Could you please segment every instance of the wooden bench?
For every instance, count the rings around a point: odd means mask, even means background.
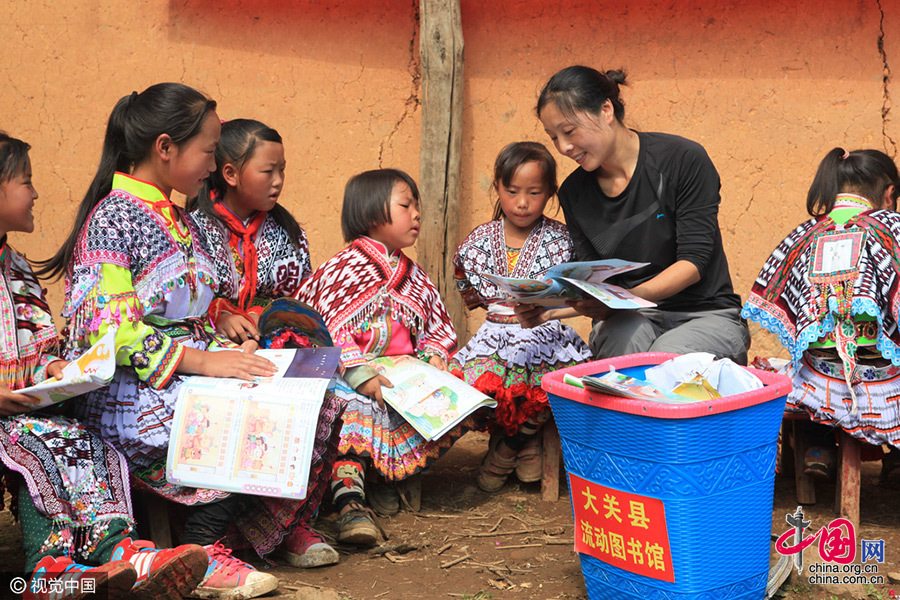
[[[171,503],[159,495],[150,492],[134,490],[133,494],[135,515],[138,522],[146,532],[150,540],[154,542],[158,548],[172,548],[174,539],[172,534],[170,509]]]
[[[558,431],[552,416],[544,425],[542,429],[542,467],[541,490],[542,501],[558,501],[560,483],[559,478],[561,458],[561,445]]]
[[[834,511],[847,518],[857,526],[860,521],[860,483],[861,451],[863,443],[841,430],[838,430],[837,472]],[[816,504],[816,497],[814,479],[805,473],[803,468],[806,449],[804,430],[812,423],[806,414],[795,412],[785,412],[782,430],[783,434],[787,432],[790,425],[797,502],[801,504]],[[782,448],[785,443],[782,435]]]

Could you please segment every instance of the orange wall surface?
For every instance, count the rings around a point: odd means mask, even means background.
[[[531,139],[550,144],[533,112],[537,93],[551,73],[569,64],[627,68],[631,85],[623,89],[627,124],[639,130],[672,132],[703,143],[719,170],[723,181],[720,223],[737,291],[745,296],[759,267],[772,248],[804,215],[804,195],[820,158],[833,146],[879,148],[894,156],[900,131],[892,110],[891,68],[900,65],[896,40],[885,33],[899,30],[900,5],[887,1],[803,0],[787,3],[758,0],[659,1],[461,1],[465,47],[460,238],[491,215],[490,174],[496,152],[509,141]],[[35,181],[40,193],[34,235],[12,234],[13,244],[33,258],[47,257],[68,233],[74,211],[94,173],[107,117],[118,97],[162,80],[185,81],[217,99],[222,118],[254,117],[280,130],[285,140],[289,174],[282,202],[293,211],[309,233],[314,267],[342,247],[339,220],[343,184],[352,173],[380,166],[397,166],[417,177],[421,118],[416,1],[382,0],[165,0],[44,1],[6,0],[0,14],[0,128],[31,142]],[[775,352],[777,344],[757,331],[751,355]],[[50,284],[51,302],[58,313],[62,300],[61,284]],[[575,166],[559,155],[561,178]],[[483,317],[474,314],[469,325],[473,331]]]

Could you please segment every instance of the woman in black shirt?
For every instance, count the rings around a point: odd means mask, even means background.
[[[600,72],[589,67],[573,66],[556,73],[545,85],[537,102],[537,114],[558,151],[580,165],[564,182],[558,193],[578,261],[614,258],[651,263],[645,268],[621,275],[612,281],[657,304],[656,308],[633,311],[610,311],[596,300],[573,303],[574,310],[595,320],[589,343],[597,359],[648,351],[684,353],[704,351],[745,364],[750,340],[745,321],[740,318],[740,300],[733,290],[717,220],[720,182],[717,172],[702,145],[670,134],[637,132],[624,126],[624,106],[618,88],[626,82],[623,71]],[[537,307],[520,306],[517,312],[524,325],[536,325],[550,316]]]

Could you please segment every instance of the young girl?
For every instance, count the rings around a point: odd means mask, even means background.
[[[212,303],[213,311],[235,315],[230,319],[223,314],[228,336],[241,340],[257,336],[256,321],[264,306],[274,299],[285,296],[295,296],[301,282],[312,273],[306,233],[289,212],[278,203],[284,184],[285,157],[282,139],[277,131],[258,121],[247,119],[234,119],[224,123],[216,153],[216,171],[212,174],[195,202],[189,202],[188,210],[208,238],[217,258],[216,265],[219,282],[218,298]]]
[[[469,309],[487,308],[486,320],[466,346],[456,353],[450,363],[450,371],[498,401],[495,412],[496,426],[503,434],[494,437],[477,476],[478,487],[487,492],[498,492],[513,469],[521,482],[540,481],[542,470],[538,431],[549,416],[547,396],[540,386],[542,374],[590,359],[590,350],[577,333],[554,318],[574,311],[544,311],[541,316],[543,323],[535,328],[522,329],[512,309],[498,302],[499,291],[483,274],[487,273],[515,278],[540,278],[550,267],[569,260],[572,254],[572,243],[565,225],[542,215],[547,203],[556,193],[556,163],[544,145],[532,142],[517,142],[504,147],[495,161],[493,187],[498,195],[492,220],[474,229],[459,247],[454,258],[457,287]]]
[[[77,413],[127,457],[133,476],[152,491],[190,507],[182,540],[207,547],[210,569],[196,592],[204,597],[236,596],[251,597],[276,589],[278,579],[232,557],[231,551],[218,541],[232,523],[261,554],[272,550],[286,535],[296,516],[296,503],[285,503],[277,510],[251,496],[230,495],[216,490],[182,488],[166,483],[164,473],[172,415],[183,375],[247,378],[273,375],[275,366],[252,352],[256,342],[244,346],[244,352],[208,352],[217,342],[206,312],[216,290],[215,272],[208,249],[204,248],[195,227],[169,198],[173,190],[192,197],[215,168],[214,153],[221,129],[214,102],[186,85],[165,82],[119,99],[109,118],[99,169],[82,201],[73,229],[60,250],[44,264],[43,272],[52,276],[66,272],[66,301],[63,314],[68,318],[70,353],[82,350],[116,325],[117,371],[110,387],[90,393]]]
[[[900,448],[900,413],[895,399],[900,395],[900,344],[896,308],[900,295],[900,216],[895,212],[900,186],[897,167],[888,156],[877,150],[846,151],[836,147],[822,159],[807,196],[807,209],[812,218],[794,229],[767,259],[755,282],[742,314],[776,334],[790,353],[794,365],[793,388],[788,398],[789,406],[806,411],[815,422],[843,429],[846,433],[876,446],[886,444]],[[828,434],[807,452],[807,472],[825,475],[833,462],[834,438]]]
[[[392,385],[383,375],[379,375],[367,360],[381,356],[414,355],[443,370],[457,340],[439,292],[421,268],[401,251],[415,243],[419,233],[419,194],[415,183],[407,173],[391,168],[364,172],[351,178],[346,185],[341,218],[343,235],[349,245],[318,268],[301,289],[300,298],[320,311],[337,345],[341,347],[345,381],[358,392],[350,393],[332,479],[333,500],[341,515],[339,540],[360,545],[375,545],[379,533],[366,502],[365,473],[369,466],[388,482],[402,481],[425,468],[453,443],[463,431],[462,426],[428,443],[397,413],[383,403],[381,387]],[[394,488],[382,488],[377,506],[386,513],[399,511],[399,500],[389,492]]]
[[[111,598],[126,594],[137,581],[133,596],[145,598],[178,597],[191,592],[207,569],[206,552],[198,546],[184,546],[171,550],[156,551],[151,543],[127,538],[133,526],[127,465],[119,452],[77,422],[57,415],[50,408],[33,413],[35,399],[12,391],[59,376],[67,361],[58,358],[59,340],[43,290],[28,261],[8,245],[7,234],[12,231],[33,232],[34,226],[32,210],[38,195],[33,185],[27,144],[0,131],[0,315],[0,416],[0,457],[13,499],[13,509],[22,525],[26,572],[33,572],[31,596],[40,597],[54,579],[93,578],[99,592],[105,590]],[[75,560],[102,565],[93,569]]]
[[[285,157],[281,136],[273,129],[255,120],[234,119],[223,124],[216,152],[216,169],[195,201],[190,203],[191,215],[203,233],[213,254],[219,282],[218,297],[211,305],[210,311],[219,331],[238,343],[259,338],[256,324],[260,313],[271,300],[284,296],[295,296],[302,282],[311,272],[306,233],[286,209],[277,203],[284,184]],[[343,405],[332,392],[328,392],[320,410],[307,496],[301,520],[282,546],[283,554],[292,565],[302,567],[319,566],[338,562],[339,554],[308,527],[309,519],[314,515],[328,485],[340,430],[339,421]]]

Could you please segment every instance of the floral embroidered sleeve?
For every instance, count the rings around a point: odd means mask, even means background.
[[[75,345],[85,348],[96,342],[112,326],[118,327],[115,337],[117,365],[133,367],[139,379],[158,389],[166,385],[182,360],[185,348],[149,324],[144,319],[142,304],[133,286],[131,273],[127,268],[109,263],[101,263],[96,265],[75,267],[72,290],[84,290],[80,298],[71,298],[66,308],[67,316],[72,320],[70,334]]]

